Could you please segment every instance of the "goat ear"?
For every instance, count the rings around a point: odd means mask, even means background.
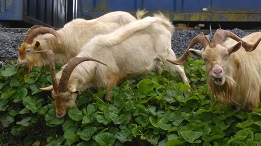
[[[197,58],[202,58],[202,51],[201,50],[197,50],[192,48],[188,50],[190,51],[189,52],[194,56],[199,57]]]
[[[35,46],[37,49],[40,45],[40,42],[38,41],[35,42]]]
[[[42,88],[39,89],[47,91],[53,90],[53,85],[50,85],[50,86]]]
[[[231,54],[237,51],[241,48],[242,44],[242,43],[240,40],[238,43],[233,46],[229,48],[228,49],[229,54]]]

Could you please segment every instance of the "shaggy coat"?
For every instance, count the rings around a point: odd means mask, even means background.
[[[50,34],[50,33],[42,35],[38,35],[30,44],[26,43],[22,43],[19,49],[18,48],[19,53],[18,62],[20,64],[25,64],[29,67],[29,71],[33,66],[41,67],[49,63],[46,55],[41,53],[34,53],[34,51],[41,51],[47,49],[52,50],[55,54],[55,59],[58,63],[62,64],[66,64],[71,58],[76,56],[80,51],[83,45],[96,35],[109,33],[122,26],[126,24],[136,20],[137,19],[127,12],[117,11],[115,12],[111,12],[104,15],[95,19],[89,20],[82,19],[78,18],[71,21],[64,25],[64,27],[56,31],[60,37],[60,45],[54,35]],[[141,13],[137,13],[137,17],[142,17],[142,11]]]
[[[161,15],[153,17],[147,17],[128,24],[120,28],[109,34],[96,36],[84,45],[80,53],[74,58],[69,61],[56,76],[57,81],[60,81],[60,87],[65,87],[65,92],[59,93],[52,91],[52,95],[55,101],[56,107],[57,117],[62,117],[70,107],[76,106],[75,105],[76,94],[80,91],[84,91],[88,88],[95,88],[106,87],[107,90],[105,99],[111,100],[109,93],[113,87],[126,80],[142,76],[152,71],[156,71],[157,73],[161,73],[164,64],[173,74],[177,70],[184,83],[189,84],[182,65],[174,65],[166,61],[166,58],[176,59],[175,54],[171,48],[171,39],[174,28],[171,22]],[[78,60],[76,58],[90,57],[106,64],[106,65],[97,62],[91,61],[82,62],[69,72],[64,70]],[[50,86],[43,89],[44,90],[52,90],[54,86]],[[69,74],[68,82],[62,77]],[[61,81],[68,83],[61,85]]]
[[[250,111],[258,108],[260,101],[261,77],[261,62],[260,58],[261,50],[261,44],[259,44],[261,40],[261,32],[256,32],[248,35],[242,38],[242,39],[237,36],[231,32],[224,30],[218,29],[214,36],[214,44],[211,44],[208,38],[201,33],[192,40],[187,49],[182,56],[178,60],[174,61],[169,61],[175,64],[183,64],[186,59],[190,53],[194,55],[203,59],[206,65],[206,73],[208,85],[210,90],[221,102],[225,104],[232,105],[241,106]],[[191,49],[197,43],[204,45],[202,50]],[[223,42],[226,37],[231,37],[226,40]]]

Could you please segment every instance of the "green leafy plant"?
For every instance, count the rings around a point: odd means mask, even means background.
[[[206,82],[204,62],[201,60],[196,60],[189,58],[188,62],[184,65],[190,82],[190,86],[183,84],[177,74],[172,75],[165,69],[161,76],[153,73],[134,80],[128,80],[113,88],[110,94],[113,96],[113,100],[110,102],[104,100],[105,88],[101,88],[96,91],[91,89],[81,93],[77,98],[77,107],[69,110],[67,115],[61,119],[56,118],[52,99],[49,92],[39,90],[40,87],[44,87],[51,84],[50,76],[48,71],[48,67],[41,69],[34,67],[31,73],[26,73],[23,68],[13,65],[4,67],[0,69],[0,131],[0,145],[45,145],[49,146],[64,145],[75,145],[80,146],[84,145],[97,146],[109,145],[113,146],[130,145],[156,145],[160,146],[187,145],[202,145],[206,146],[219,145],[261,145],[261,110],[258,109],[252,112],[246,112],[238,108],[223,106],[219,103],[213,104]]]

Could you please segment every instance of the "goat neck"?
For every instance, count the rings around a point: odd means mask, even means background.
[[[72,73],[72,72],[77,65],[85,61],[95,61],[102,64],[107,66],[107,65],[95,59],[93,59],[89,57],[75,57],[71,59],[70,60],[64,69],[62,73],[62,74],[59,84],[59,92],[65,92],[67,91],[67,87],[68,81]]]

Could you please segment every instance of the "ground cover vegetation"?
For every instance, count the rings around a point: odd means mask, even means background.
[[[185,66],[186,73],[190,81],[190,87],[182,83],[178,75],[170,75],[165,69],[162,75],[151,73],[143,77],[133,80],[129,80],[114,88],[111,93],[114,99],[110,102],[103,100],[103,95],[106,93],[104,88],[97,90],[88,90],[78,95],[77,102],[77,108],[70,109],[65,117],[58,119],[55,115],[54,103],[49,92],[40,90],[39,87],[44,87],[51,84],[48,66],[42,69],[34,67],[32,72],[28,73],[22,68],[14,65],[3,66],[0,70],[0,145],[6,146],[11,145],[37,146],[41,145],[54,146],[60,145],[91,146],[113,146],[144,145],[173,146],[180,145],[188,146],[192,145],[217,146],[231,145],[244,146],[261,145],[261,108],[251,112],[242,111],[240,107],[223,106],[215,100],[208,91],[206,80],[204,62],[190,57]],[[55,68],[60,69],[59,64]]]

